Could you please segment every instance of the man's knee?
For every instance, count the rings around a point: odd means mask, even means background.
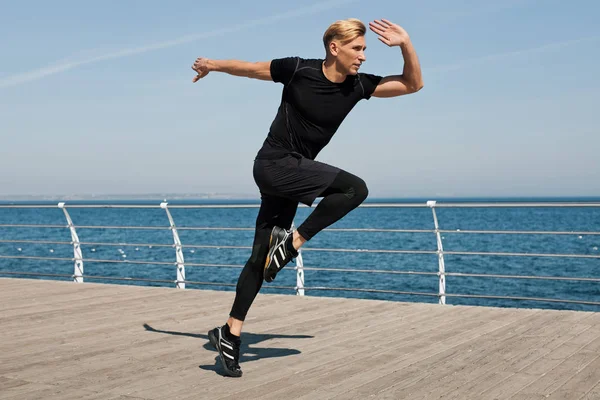
[[[351,204],[356,207],[362,203],[367,197],[369,192],[367,186],[365,182],[362,178],[350,174],[346,174],[346,187],[343,191],[344,195],[348,198]]]
[[[362,179],[357,177],[356,182],[353,186],[354,190],[354,202],[358,204],[358,205],[365,201],[368,196],[369,192],[368,188],[365,181]]]

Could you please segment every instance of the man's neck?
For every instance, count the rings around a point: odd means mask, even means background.
[[[347,74],[338,70],[337,65],[334,61],[329,60],[325,60],[322,65],[322,69],[325,76],[329,81],[336,83],[341,83],[345,81],[347,77]]]

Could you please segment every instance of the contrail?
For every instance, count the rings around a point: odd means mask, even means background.
[[[321,3],[258,19],[252,20],[248,22],[204,33],[189,35],[167,41],[160,42],[139,47],[125,49],[118,51],[81,60],[75,61],[68,61],[50,65],[30,71],[10,76],[0,80],[0,88],[13,86],[37,80],[52,75],[76,68],[80,66],[108,60],[120,58],[162,49],[172,47],[206,38],[218,36],[274,22],[317,13],[331,9],[341,5],[358,1],[359,0],[330,0]]]
[[[533,48],[500,53],[469,59],[463,60],[457,63],[444,65],[428,68],[422,68],[428,72],[444,72],[456,70],[491,61],[527,54],[544,52],[563,48],[574,44],[578,44],[583,42],[596,41],[600,39],[600,36],[593,36],[551,43]]]

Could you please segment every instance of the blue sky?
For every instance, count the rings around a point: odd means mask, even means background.
[[[252,160],[265,138],[280,100],[281,88],[279,84],[213,73],[194,85],[190,67],[196,57],[264,61],[284,56],[323,57],[322,36],[329,23],[352,16],[365,22],[384,17],[403,26],[411,36],[422,65],[425,88],[416,94],[392,99],[373,99],[359,103],[318,158],[365,178],[372,197],[527,196],[600,196],[600,131],[597,124],[600,107],[600,3],[592,1],[440,1],[253,1],[212,2],[208,8],[197,1],[27,1],[3,1],[0,16],[0,138],[0,196],[35,195],[182,193],[230,193],[256,197],[258,193],[252,178]],[[367,60],[361,71],[384,75],[402,72],[401,50],[382,45],[371,31],[367,35]]]

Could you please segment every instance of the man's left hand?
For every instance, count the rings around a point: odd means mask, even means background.
[[[390,47],[395,46],[400,46],[406,43],[410,40],[408,33],[400,26],[389,21],[385,19],[381,19],[369,23],[370,30],[378,35],[378,39]]]

